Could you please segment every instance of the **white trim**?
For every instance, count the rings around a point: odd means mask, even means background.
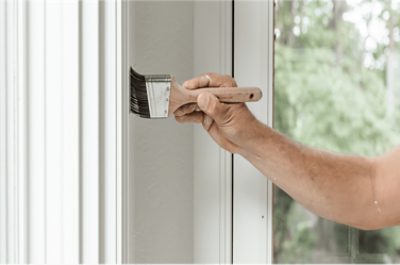
[[[18,208],[17,213],[17,218],[18,234],[17,238],[18,242],[17,256],[20,263],[27,263],[28,259],[28,208],[27,204],[28,190],[28,145],[28,128],[28,101],[27,78],[27,49],[27,31],[26,27],[27,23],[27,3],[22,0],[18,0],[17,19],[17,69],[18,73],[17,82],[17,101],[17,157],[17,189],[16,204]]]
[[[225,264],[232,263],[232,213],[232,166],[232,153],[228,152],[221,148],[219,150],[219,166],[220,170],[219,177],[219,186],[220,190],[219,209],[220,212],[219,217],[219,264]],[[232,13],[233,1],[219,1],[220,10],[219,31],[220,31],[219,48],[219,57],[220,63],[218,72],[233,75],[232,70],[232,53],[233,41],[232,37],[233,21]]]
[[[267,124],[271,127],[273,127],[274,107],[274,29],[275,0],[271,1],[268,1],[267,22],[267,27],[266,31],[267,37],[267,51],[268,69],[267,78],[268,82],[267,89],[267,116],[268,114]],[[272,182],[268,180],[267,185],[267,251],[267,263],[272,264],[273,262],[273,196],[273,192],[274,186]]]
[[[121,262],[121,240],[126,230],[121,226],[123,212],[121,206],[122,188],[127,178],[127,128],[129,111],[126,67],[121,70],[122,62],[126,63],[121,47],[126,37],[121,28],[125,4],[118,2],[70,1],[66,4],[49,2],[41,0],[30,2],[20,1],[1,1],[0,6],[1,21],[0,30],[0,53],[5,55],[0,64],[0,202],[0,261],[7,263],[38,263]],[[99,6],[104,4],[107,8],[101,14]]]
[[[81,77],[81,106],[82,110],[81,123],[81,163],[81,172],[82,176],[81,189],[81,198],[82,202],[81,216],[82,236],[81,262],[86,263],[98,263],[99,254],[98,250],[99,234],[99,153],[100,149],[99,142],[99,100],[100,102],[99,88],[99,5],[97,1],[83,1],[81,4],[81,34],[80,39],[82,56],[80,65]]]
[[[232,263],[232,257],[232,172],[232,155],[217,146],[200,125],[194,128],[194,256],[194,263]],[[194,6],[194,76],[207,72],[215,72],[232,75],[232,1],[205,2],[195,1]]]
[[[6,69],[7,89],[7,206],[6,204],[7,210],[7,251],[6,255],[7,263],[17,263],[17,258],[16,252],[17,250],[17,244],[16,235],[17,231],[16,220],[16,212],[17,210],[15,206],[16,200],[16,168],[16,125],[16,62],[16,28],[17,6],[16,0],[15,2],[6,1],[7,9],[6,13],[7,21],[6,36],[7,43],[6,47],[7,65]]]
[[[46,105],[45,106],[45,124],[46,128],[45,132],[46,138],[45,148],[46,160],[46,229],[46,242],[47,246],[46,253],[46,262],[51,263],[62,263],[62,246],[61,242],[62,236],[62,230],[64,222],[62,218],[62,190],[61,183],[63,175],[62,172],[62,159],[61,155],[62,149],[62,138],[61,134],[62,122],[61,118],[62,116],[62,73],[60,70],[60,66],[62,50],[62,38],[60,29],[62,28],[62,10],[60,5],[55,4],[51,5],[46,5],[45,16],[45,43],[46,47],[45,62],[46,73],[45,74],[45,85],[46,89],[45,98]]]
[[[128,44],[129,38],[129,8],[129,2],[125,1],[117,1],[117,8],[116,12],[117,22],[117,72],[117,126],[117,181],[117,225],[118,229],[117,234],[117,263],[127,263],[131,261],[129,253],[131,241],[129,240],[130,236],[130,217],[129,212],[131,209],[129,206],[130,199],[129,184],[130,175],[129,174],[129,163],[130,159],[129,142],[129,100],[130,100],[128,86],[129,68],[129,48]]]
[[[100,165],[102,165],[101,178],[101,192],[100,196],[101,200],[101,214],[100,219],[101,223],[100,248],[100,263],[115,263],[117,260],[117,180],[116,176],[117,170],[117,149],[116,145],[117,133],[117,108],[116,110],[117,94],[115,91],[117,76],[116,62],[117,48],[116,15],[116,4],[109,0],[100,2],[101,13],[101,23],[100,27],[105,30],[100,32],[101,37],[100,41],[101,47],[101,60],[100,64],[101,68],[100,76],[102,77],[101,88],[101,96],[100,105],[105,106],[101,110],[101,141],[103,144],[101,147],[101,158]]]
[[[259,103],[248,105],[254,114],[264,123],[272,125],[272,110],[273,96],[272,92],[273,68],[273,1],[237,1],[235,5],[235,39],[234,43],[235,49],[234,57],[235,73],[235,78],[239,84],[251,84],[262,88],[264,96]],[[272,263],[272,184],[246,160],[239,156],[234,156],[234,244],[233,263]]]
[[[27,38],[28,45],[27,50],[27,78],[29,83],[28,92],[28,102],[27,106],[28,110],[28,167],[30,172],[28,190],[29,223],[28,232],[29,244],[30,246],[28,250],[29,262],[36,263],[41,263],[45,258],[46,252],[45,235],[46,237],[45,218],[45,183],[46,179],[45,168],[45,71],[44,52],[45,54],[44,42],[44,32],[45,18],[44,14],[45,10],[43,1],[37,3],[27,2],[27,30],[29,34]]]
[[[0,236],[0,263],[7,263],[7,240],[6,236],[7,232],[7,186],[7,163],[6,165],[7,157],[7,147],[6,149],[7,141],[7,95],[7,91],[6,87],[7,79],[7,62],[6,58],[7,54],[6,28],[7,24],[6,10],[7,6],[5,1],[0,1],[0,58],[5,58],[0,61]]]
[[[82,162],[80,152],[80,116],[82,110],[80,104],[80,67],[79,62],[80,58],[79,33],[79,2],[75,0],[70,2],[62,7],[62,51],[61,58],[62,84],[62,89],[61,93],[62,101],[61,117],[62,121],[62,137],[61,154],[62,158],[61,201],[63,228],[61,236],[62,240],[62,261],[66,263],[78,263],[80,260],[80,198],[80,180],[81,176],[80,167]],[[47,175],[48,180],[52,175]],[[47,87],[47,91],[53,88]]]

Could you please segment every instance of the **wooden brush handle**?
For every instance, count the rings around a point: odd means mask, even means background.
[[[227,103],[237,103],[257,101],[261,99],[262,93],[260,89],[256,87],[214,87],[200,88],[192,90],[187,89],[177,83],[173,77],[171,84],[171,89],[169,101],[169,114],[172,115],[180,107],[186,104],[191,103],[197,103],[197,98],[201,93],[206,92],[212,93],[214,95],[222,102]]]
[[[260,89],[256,87],[209,87],[207,88],[201,88],[194,90],[186,90],[189,96],[190,102],[196,102],[198,95],[204,92],[209,92],[216,96],[221,102],[230,103],[252,102],[260,100],[262,96],[262,93]]]

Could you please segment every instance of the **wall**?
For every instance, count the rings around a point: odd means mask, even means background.
[[[178,125],[173,118],[156,120],[141,119],[131,115],[130,121],[131,133],[131,173],[130,186],[133,196],[130,200],[131,220],[131,241],[130,262],[143,263],[191,263],[193,259],[193,125]],[[133,1],[130,4],[130,61],[137,71],[148,74],[155,73],[169,73],[175,75],[180,82],[193,77],[193,3],[188,1],[173,2]]]

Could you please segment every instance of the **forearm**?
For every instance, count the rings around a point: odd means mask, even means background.
[[[375,170],[373,161],[367,158],[351,156],[342,156],[305,147],[291,141],[282,135],[258,122],[246,141],[241,144],[241,149],[239,153],[247,159],[265,175],[271,178],[273,182],[306,207],[320,216],[342,223],[363,228],[373,228],[373,224],[367,222],[369,220],[376,221],[377,211],[380,211],[379,201],[376,197],[375,184]]]

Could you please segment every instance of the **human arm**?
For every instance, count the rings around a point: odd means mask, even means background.
[[[242,155],[266,176],[296,200],[315,213],[328,219],[363,229],[376,229],[393,225],[400,223],[400,207],[395,206],[400,198],[400,169],[398,165],[400,161],[400,148],[395,150],[381,157],[371,158],[340,155],[307,147],[293,141],[258,121],[247,108],[245,104],[228,104],[220,103],[212,94],[204,93],[198,97],[198,105],[188,105],[176,112],[176,119],[180,122],[200,122],[218,144],[227,150]],[[212,80],[202,77],[191,80],[183,84],[190,89],[208,86],[232,86],[237,84],[228,76],[221,76],[214,74],[209,74]]]

